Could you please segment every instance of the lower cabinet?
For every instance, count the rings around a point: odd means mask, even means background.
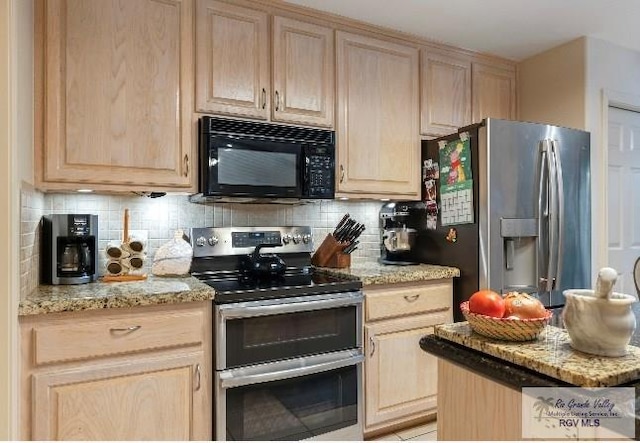
[[[420,337],[433,332],[434,325],[452,322],[452,284],[450,280],[438,280],[433,282],[426,282],[365,288],[365,433],[369,435],[380,432],[384,429],[400,426],[404,423],[428,417],[436,412],[437,400],[437,358],[424,352],[419,346]]]
[[[210,440],[212,435],[211,390],[211,365],[210,336],[211,302],[158,307],[104,310],[81,313],[53,314],[21,318],[22,344],[22,439],[47,440]],[[67,343],[60,343],[60,349],[76,341],[76,351],[61,355],[57,361],[48,363],[40,357],[47,350],[39,348],[46,342],[47,347],[56,345],[43,336],[50,336],[66,327],[77,335],[66,337]],[[156,339],[159,334],[174,338],[163,342]],[[192,323],[180,326],[180,320],[187,320]],[[103,329],[111,334],[106,340]],[[93,341],[93,347],[85,346]]]

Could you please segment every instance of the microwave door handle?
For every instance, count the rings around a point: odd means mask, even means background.
[[[311,185],[309,181],[310,180],[309,176],[310,160],[309,154],[307,151],[306,147],[303,147],[302,154],[302,160],[304,163],[301,168],[302,176],[302,184],[303,194],[307,194]]]
[[[555,181],[556,205],[556,226],[557,230],[555,250],[556,262],[554,285],[554,289],[561,287],[560,282],[563,258],[563,245],[564,226],[565,222],[564,217],[564,191],[562,167],[560,157],[558,140],[551,140],[551,147],[556,176]]]

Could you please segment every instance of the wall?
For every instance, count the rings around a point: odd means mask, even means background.
[[[518,86],[519,110],[518,115],[520,120],[552,124],[579,129],[585,129],[586,53],[586,38],[580,38],[531,57],[521,62],[518,66]]]
[[[373,260],[379,256],[378,212],[383,202],[322,201],[299,206],[242,204],[219,204],[207,205],[190,203],[187,196],[171,195],[154,199],[135,196],[115,196],[91,194],[43,194],[24,185],[22,190],[21,225],[21,293],[23,297],[35,289],[38,284],[38,271],[41,260],[39,252],[41,237],[39,223],[42,215],[54,213],[88,213],[97,214],[99,218],[99,262],[98,267],[102,274],[106,262],[103,252],[109,242],[122,240],[124,208],[128,208],[130,213],[130,230],[144,230],[148,237],[147,259],[144,270],[150,272],[151,262],[157,248],[173,237],[174,230],[195,227],[310,225],[313,229],[314,241],[317,246],[347,212],[359,222],[365,223],[367,229],[360,238],[360,245],[353,255],[353,260]]]
[[[0,256],[0,439],[5,440],[15,439],[17,435],[17,382],[18,378],[17,339],[17,303],[19,292],[19,246],[19,191],[18,156],[21,149],[30,150],[32,144],[20,145],[26,140],[21,137],[19,118],[19,97],[17,93],[19,86],[19,76],[25,74],[19,68],[17,63],[21,55],[18,45],[22,36],[21,29],[17,24],[20,20],[23,5],[17,0],[0,0],[0,199],[0,248],[3,252]],[[31,53],[28,48],[25,56],[29,57]]]
[[[599,39],[587,38],[587,54],[586,125],[592,136],[592,165],[593,223],[594,242],[593,253],[593,276],[600,267],[607,266],[608,259],[607,244],[608,239],[607,224],[607,138],[606,129],[608,124],[607,115],[607,103],[603,100],[607,97],[631,109],[640,110],[640,52],[630,50]],[[633,190],[630,195],[631,198],[639,198]]]

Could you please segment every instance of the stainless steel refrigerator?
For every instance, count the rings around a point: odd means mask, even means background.
[[[457,320],[463,320],[458,306],[480,288],[490,288],[502,293],[514,290],[537,294],[546,306],[553,308],[565,304],[560,291],[570,288],[591,288],[591,203],[590,180],[590,134],[583,131],[548,125],[492,119],[487,119],[480,124],[462,128],[457,133],[434,140],[422,141],[423,174],[423,198],[427,218],[421,226],[415,250],[416,258],[423,262],[455,266],[461,269],[461,277],[454,280],[454,315]]]

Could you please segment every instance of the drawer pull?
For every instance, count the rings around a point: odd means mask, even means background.
[[[407,302],[415,302],[420,296],[420,294],[416,294],[411,296],[405,295],[404,298]]]
[[[200,364],[196,364],[195,369],[195,391],[199,391],[201,387],[201,371]]]
[[[135,325],[137,326],[133,326],[125,328],[110,328],[110,332],[113,333],[130,333],[135,331],[141,329],[142,325]]]

